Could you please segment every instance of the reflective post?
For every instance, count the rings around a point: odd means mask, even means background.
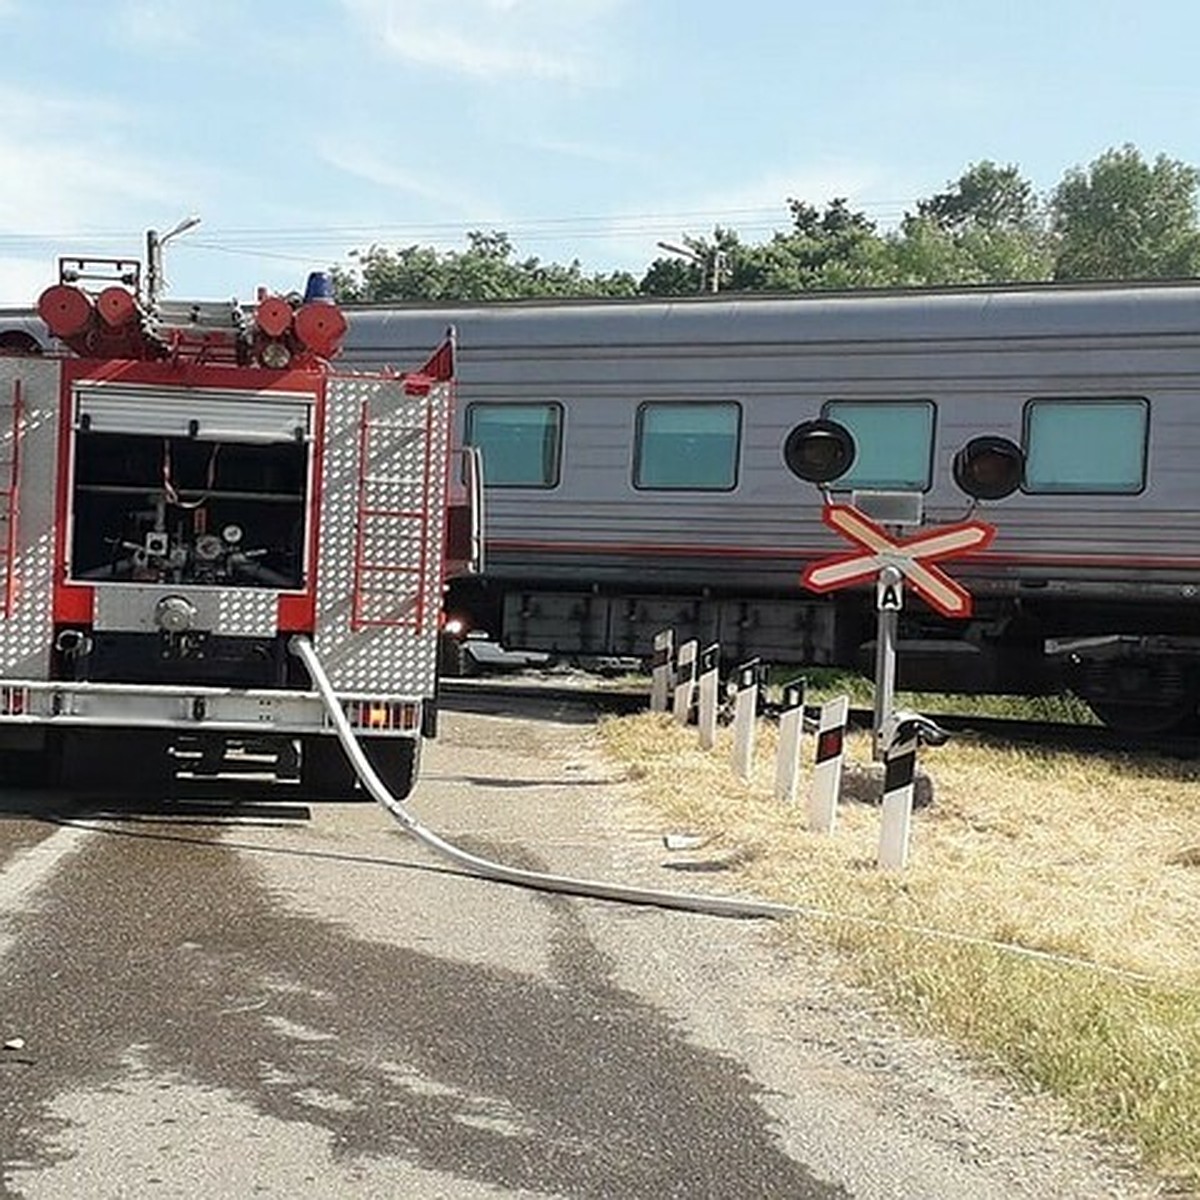
[[[703,651],[699,659],[698,713],[699,744],[702,749],[710,750],[714,747],[716,738],[719,679],[719,644],[713,644]]]
[[[903,870],[908,863],[914,792],[914,782],[919,738],[915,725],[908,723],[895,730],[893,721],[884,733],[887,743],[885,750],[885,775],[881,817],[880,838],[877,861],[881,869]]]
[[[670,689],[671,671],[674,647],[674,630],[668,629],[656,634],[654,640],[650,709],[654,712],[666,712],[668,708],[668,697]]]
[[[800,678],[784,686],[780,716],[774,793],[776,800],[786,803],[794,802],[796,798],[804,715],[805,678]]]
[[[809,806],[808,827],[815,832],[831,833],[835,823],[843,769],[845,732],[848,718],[849,700],[847,695],[828,700],[821,706]]]
[[[735,773],[744,780],[750,780],[752,765],[760,672],[759,661],[755,659],[739,667],[736,674],[736,690],[733,732],[734,736],[733,751],[733,765]]]
[[[673,709],[675,721],[686,726],[689,720],[695,692],[698,645],[697,641],[691,640],[679,646],[678,658],[676,667]]]

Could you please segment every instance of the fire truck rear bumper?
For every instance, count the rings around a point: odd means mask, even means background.
[[[281,690],[262,690],[9,680],[0,685],[0,727],[33,726],[151,727],[189,733],[335,735],[317,692]],[[423,702],[421,698],[356,694],[339,696],[353,728],[373,736],[416,737],[421,733]]]

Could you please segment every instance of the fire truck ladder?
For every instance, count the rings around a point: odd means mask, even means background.
[[[0,443],[0,588],[0,611],[5,619],[11,618],[15,602],[15,566],[18,542],[19,490],[23,425],[23,396],[21,380],[13,380],[10,404],[0,406],[0,422],[8,426]]]
[[[422,633],[427,620],[426,583],[430,563],[429,512],[434,465],[432,461],[433,408],[426,401],[418,419],[406,421],[401,413],[372,418],[367,400],[363,400],[360,412],[356,520],[351,628],[355,630],[373,626],[401,627]],[[380,463],[383,473],[372,473],[372,463]]]

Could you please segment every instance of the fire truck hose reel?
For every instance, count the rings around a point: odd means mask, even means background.
[[[370,763],[356,737],[309,638],[297,635],[289,641],[289,650],[302,661],[322,701],[331,724],[360,781],[371,796],[419,842],[478,877],[536,890],[625,903],[660,907],[722,917],[778,919],[800,915],[802,911],[787,905],[746,898],[698,895],[632,887],[520,869],[478,857],[451,844],[427,828],[391,794]]]

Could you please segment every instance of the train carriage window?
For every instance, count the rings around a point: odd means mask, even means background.
[[[727,402],[647,402],[639,407],[636,420],[634,467],[634,486],[640,489],[657,490],[731,490],[736,486],[740,437],[741,409],[739,404]]]
[[[1148,402],[1143,398],[1039,398],[1028,401],[1025,412],[1025,491],[1036,493],[1098,493],[1131,494],[1142,491],[1145,481],[1148,416]]]
[[[821,415],[845,426],[854,437],[857,453],[851,469],[836,481],[837,490],[858,488],[911,491],[926,491],[931,484],[935,406],[930,400],[914,401],[831,401],[825,404]]]
[[[550,488],[557,486],[559,481],[563,417],[561,403],[474,403],[466,408],[464,442],[480,449],[483,461],[483,480],[487,487],[517,487]]]

